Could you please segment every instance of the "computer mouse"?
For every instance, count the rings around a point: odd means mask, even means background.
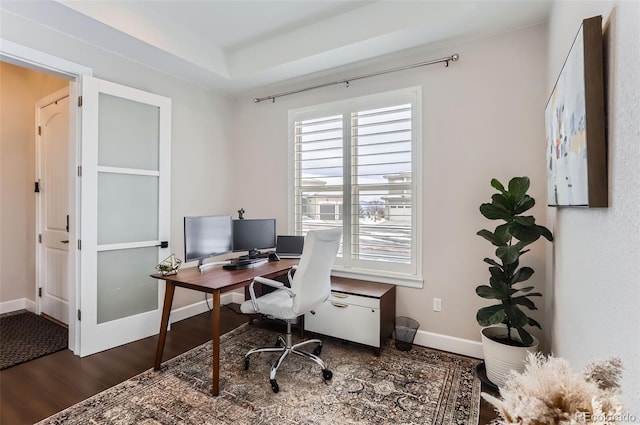
[[[279,261],[280,259],[280,257],[274,252],[272,252],[268,254],[268,260],[271,261]]]

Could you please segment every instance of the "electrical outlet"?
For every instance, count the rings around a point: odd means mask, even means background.
[[[439,298],[433,298],[433,311],[436,312],[441,312],[442,310],[442,300]]]

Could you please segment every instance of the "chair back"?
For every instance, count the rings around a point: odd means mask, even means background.
[[[304,314],[328,299],[331,289],[331,283],[330,279],[331,269],[337,255],[342,231],[339,227],[334,229],[312,230],[307,232],[301,257],[291,283],[291,289],[296,295],[293,299],[293,311],[298,314]]]

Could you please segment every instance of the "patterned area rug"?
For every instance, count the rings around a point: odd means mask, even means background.
[[[31,312],[18,313],[0,317],[0,370],[65,349],[68,345],[68,330],[64,327]]]
[[[333,372],[333,379],[324,383],[318,366],[312,362],[294,355],[287,358],[277,374],[280,393],[273,393],[269,383],[269,369],[275,353],[263,353],[252,356],[249,371],[244,371],[243,354],[253,347],[275,344],[277,333],[257,326],[243,325],[221,337],[221,395],[215,398],[210,394],[211,370],[211,344],[207,343],[164,363],[161,371],[150,370],[44,420],[40,424],[213,424],[332,424],[422,424],[445,425],[478,423],[480,383],[473,372],[479,361],[415,346],[408,352],[399,351],[390,344],[383,348],[380,357],[376,357],[371,349],[326,338],[321,356]]]

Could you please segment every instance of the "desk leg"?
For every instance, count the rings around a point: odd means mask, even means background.
[[[154,366],[154,370],[159,370],[161,365],[163,352],[169,320],[175,289],[175,285],[167,280],[166,282],[166,286],[163,309],[161,322],[158,342]]]
[[[213,291],[212,330],[212,389],[211,391],[214,396],[219,396],[219,380],[220,348],[220,291]]]

